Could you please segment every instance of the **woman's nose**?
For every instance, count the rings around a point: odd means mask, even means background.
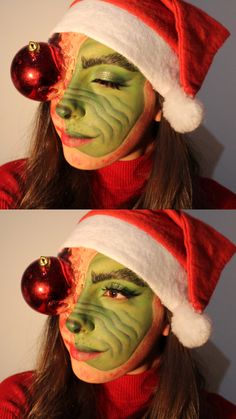
[[[92,331],[94,328],[95,327],[93,321],[85,314],[79,314],[73,315],[73,312],[68,318],[66,322],[66,326],[70,332],[75,333],[75,334],[83,331],[84,332]]]
[[[81,329],[81,325],[78,321],[70,319],[69,317],[66,322],[66,326],[70,332],[75,333],[79,333]]]
[[[57,105],[56,107],[56,111],[57,115],[63,119],[70,119],[73,117],[80,118],[84,116],[85,112],[82,106],[78,101],[79,100],[71,99],[62,99]]]
[[[70,119],[72,114],[72,110],[68,107],[61,104],[60,106],[59,103],[56,107],[56,111],[57,115],[61,117],[63,119]]]

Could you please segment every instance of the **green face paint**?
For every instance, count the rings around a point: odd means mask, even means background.
[[[128,280],[128,271],[125,267],[101,254],[97,254],[89,266],[84,289],[67,322],[69,329],[73,323],[80,323],[81,318],[86,332],[75,334],[75,346],[79,349],[85,347],[89,347],[93,350],[103,351],[99,356],[86,362],[94,367],[105,371],[113,369],[123,364],[128,360],[144,337],[152,323],[152,303],[153,293],[149,287],[145,285],[138,285]],[[108,273],[111,279],[104,279]]]
[[[61,333],[72,359],[72,364],[77,375],[86,381],[97,382],[93,372],[93,380],[87,378],[86,364],[87,368],[92,367],[92,371],[100,371],[99,382],[104,382],[111,379],[107,373],[112,373],[112,378],[120,376],[136,367],[150,350],[159,331],[157,324],[161,323],[162,309],[158,313],[158,323],[156,319],[156,313],[154,301],[157,297],[146,283],[134,273],[119,263],[97,252],[90,260],[82,285],[82,291],[73,308],[72,312],[61,321]],[[156,330],[151,340],[149,333],[155,326]],[[81,371],[78,365],[84,363],[83,370],[82,378]]]
[[[80,40],[72,76],[59,100],[52,102],[51,111],[52,119],[62,142],[65,156],[69,163],[79,168],[97,168],[102,167],[128,155],[140,142],[144,133],[154,118],[155,106],[155,95],[144,76],[122,56],[106,46],[92,39],[83,37],[83,41]]]
[[[145,79],[139,71],[131,71],[114,64],[93,64],[92,57],[108,57],[114,55],[114,51],[99,43],[91,39],[87,39],[80,49],[74,73],[71,82],[66,90],[62,99],[57,106],[56,110],[59,116],[63,116],[65,109],[70,109],[70,112],[74,111],[77,117],[65,118],[66,133],[69,137],[84,138],[93,138],[88,144],[81,145],[78,147],[80,151],[90,156],[97,157],[102,157],[117,149],[125,139],[132,128],[143,111],[144,105],[144,95],[143,91]]]

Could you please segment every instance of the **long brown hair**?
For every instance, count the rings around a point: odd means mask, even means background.
[[[79,170],[69,165],[64,158],[61,142],[56,132],[51,119],[48,103],[40,104],[35,123],[34,134],[26,171],[26,183],[22,187],[22,198],[17,207],[24,209],[78,209],[91,208],[92,197],[91,182],[92,171]],[[184,136],[175,132],[163,117],[158,127],[156,134],[153,169],[144,191],[138,202],[130,202],[127,208],[138,208],[161,209],[170,208],[174,209],[204,207],[196,199],[196,193],[193,197],[193,191],[196,177],[198,173],[198,165]]]
[[[74,374],[71,367],[69,356],[62,339],[59,330],[57,317],[52,317],[47,320],[44,338],[44,343],[40,353],[40,357],[30,393],[28,412],[23,413],[26,419],[95,419],[95,412],[98,419],[100,413],[96,411],[96,394],[99,384],[90,384],[80,381]],[[210,415],[200,410],[201,394],[203,381],[189,350],[183,347],[176,337],[171,333],[168,337],[162,337],[161,346],[162,344],[161,366],[159,370],[160,382],[147,412],[143,412],[139,418],[146,419],[194,419],[205,418],[210,419]]]

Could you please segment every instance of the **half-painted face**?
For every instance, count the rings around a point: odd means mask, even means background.
[[[79,169],[92,170],[104,167],[118,160],[125,158],[132,159],[144,153],[151,140],[150,131],[151,123],[155,118],[157,112],[156,105],[156,94],[153,90],[151,85],[139,71],[136,67],[115,51],[100,43],[83,35],[74,33],[62,33],[59,42],[67,69],[64,86],[56,99],[51,102],[51,117],[57,132],[62,142],[64,155],[69,164]]]
[[[85,382],[101,383],[113,380],[128,373],[138,373],[150,368],[153,362],[153,351],[160,335],[164,333],[164,309],[158,298],[141,278],[121,264],[103,255],[92,250],[79,248],[80,249],[72,249],[70,258],[74,271],[77,285],[73,308],[60,316],[60,329],[62,337],[70,355],[73,370],[76,376]]]

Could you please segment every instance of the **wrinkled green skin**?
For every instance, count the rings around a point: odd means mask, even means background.
[[[124,266],[113,260],[103,255],[98,253],[93,259],[89,266],[83,290],[79,298],[66,322],[66,326],[72,333],[78,324],[82,326],[79,333],[74,333],[75,345],[80,348],[92,348],[93,350],[105,352],[94,359],[85,362],[98,370],[107,371],[112,370],[127,362],[140,344],[147,333],[153,321],[152,303],[154,294],[149,286],[140,286],[125,279],[113,280],[111,279],[96,283],[92,283],[92,272],[99,273],[109,273],[124,268]],[[111,287],[120,290],[120,293],[116,292],[111,296]],[[126,298],[129,291],[132,296]],[[126,296],[121,293],[125,290]]]
[[[107,155],[117,149],[124,141],[144,110],[144,85],[146,80],[142,74],[138,71],[130,71],[117,65],[109,64],[100,64],[83,70],[81,57],[88,58],[99,57],[114,53],[115,51],[91,39],[87,39],[80,48],[73,76],[62,98],[56,108],[57,115],[62,116],[63,111],[62,106],[70,108],[73,107],[74,117],[65,120],[66,133],[73,137],[81,137],[81,135],[95,138],[91,143],[78,146],[79,151],[84,153],[89,156],[100,157]],[[116,83],[120,84],[119,88],[114,87]],[[110,85],[102,84],[108,82],[113,83]]]

